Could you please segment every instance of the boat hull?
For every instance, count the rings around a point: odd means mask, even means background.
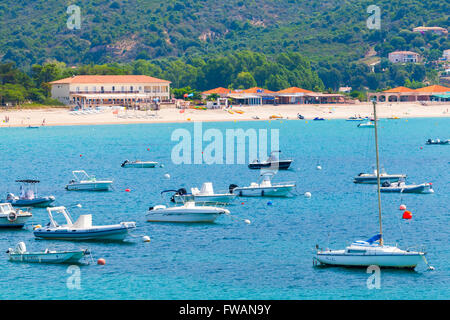
[[[247,166],[251,169],[255,169],[272,168],[280,170],[287,170],[290,166],[292,162],[292,160],[280,160],[282,161],[277,161],[257,163],[251,163]]]
[[[375,176],[358,176],[354,178],[354,183],[367,184],[377,184],[377,177]],[[401,178],[405,178],[407,176],[401,175],[394,175],[390,176],[380,176],[380,183],[386,182],[390,182],[390,183],[394,182],[398,182]]]
[[[9,253],[9,260],[13,262],[41,263],[77,263],[80,259],[84,257],[86,251],[69,251],[67,252],[41,253],[25,253],[21,254],[17,253]]]
[[[7,217],[0,217],[0,228],[23,228],[23,227],[28,220],[33,216],[31,215],[24,215],[20,216],[20,214],[15,221],[9,221]]]
[[[414,269],[422,259],[423,254],[418,253],[404,254],[392,254],[356,255],[334,254],[321,253],[317,253],[315,257],[321,264],[337,266],[360,267],[367,267],[371,265],[376,265],[380,267],[391,268],[407,268]]]
[[[87,183],[78,183],[68,184],[66,187],[67,190],[72,191],[109,191],[111,187],[112,183],[112,182],[92,182]]]
[[[271,187],[238,187],[233,189],[233,193],[239,196],[248,197],[254,196],[255,197],[286,197],[291,193],[295,186],[285,186],[279,187],[273,186]]]
[[[429,185],[416,185],[418,186],[396,187],[381,187],[380,190],[381,192],[390,193],[416,193],[429,194],[434,193],[433,189],[431,189]]]
[[[234,201],[235,197],[236,199],[236,194],[222,195],[196,195],[188,194],[186,195],[174,195],[173,200],[174,198],[174,202],[178,204],[187,202],[188,201],[193,201],[196,203],[201,203],[212,204],[216,203],[225,204],[229,204]]]
[[[51,197],[43,197],[41,198],[37,198],[30,200],[25,199],[11,200],[7,200],[7,202],[11,203],[13,206],[18,207],[46,207],[48,206],[55,201],[55,198]]]
[[[123,164],[122,167],[125,168],[155,168],[157,164],[157,162],[149,162],[145,163],[146,162],[142,163],[131,163]]]
[[[36,229],[34,232],[35,237],[40,239],[63,240],[77,241],[96,240],[108,240],[121,241],[125,239],[128,234],[128,228],[121,226],[119,227],[101,228],[85,229],[87,230],[80,229],[73,231],[73,229],[54,229],[44,228]]]
[[[173,222],[196,223],[211,223],[215,221],[219,216],[225,212],[219,209],[213,208],[213,209],[204,207],[206,208],[196,208],[194,209],[184,208],[181,210],[175,208],[171,208],[151,210],[147,213],[146,218],[147,222]]]

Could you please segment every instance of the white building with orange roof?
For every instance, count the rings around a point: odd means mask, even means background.
[[[296,87],[289,87],[291,88],[284,89],[277,92],[278,102],[280,104],[303,104],[307,102],[308,98],[307,94],[311,94],[315,92],[308,90]]]
[[[51,82],[50,81],[52,98],[56,99],[67,105],[76,105],[84,107],[111,106],[135,106],[148,105],[152,103],[168,101],[170,98],[170,81],[160,79],[143,75],[80,75]]]
[[[217,88],[205,91],[201,93],[202,98],[205,99],[209,96],[213,94],[217,94],[220,98],[224,98],[228,96],[232,91],[232,90],[223,87],[219,87]]]
[[[446,35],[448,34],[448,30],[445,28],[435,26],[433,27],[429,27],[422,26],[414,28],[413,27],[413,32],[418,32],[422,33],[431,32],[440,35]]]
[[[383,91],[384,92],[370,93],[368,95],[368,100],[370,101],[374,99],[379,102],[410,102],[439,101],[443,101],[442,98],[450,93],[450,88],[438,85],[429,86],[417,89],[412,89],[400,86],[395,88]]]
[[[395,63],[417,63],[421,61],[421,57],[418,53],[410,51],[396,51],[389,53],[388,58],[390,62]]]

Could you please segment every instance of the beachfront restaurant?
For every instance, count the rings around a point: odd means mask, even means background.
[[[277,104],[305,104],[307,100],[307,98],[304,94],[310,93],[314,93],[313,91],[307,90],[301,88],[295,87],[289,87],[291,88],[284,89],[277,92],[276,93]]]
[[[428,101],[443,102],[447,101],[447,96],[450,92],[450,88],[438,85],[429,86],[417,89],[412,89],[400,86],[395,88],[386,90],[381,92],[373,93],[368,93],[368,101],[374,100],[378,102],[424,102]]]

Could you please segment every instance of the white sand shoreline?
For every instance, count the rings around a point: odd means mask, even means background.
[[[270,120],[271,115],[277,115],[287,119],[297,119],[297,114],[303,115],[306,120],[321,117],[329,120],[334,119],[345,119],[355,115],[364,117],[373,115],[373,107],[369,102],[360,104],[346,105],[337,104],[331,105],[280,105],[274,106],[270,105],[258,106],[233,106],[232,110],[242,110],[242,115],[236,112],[232,114],[223,110],[203,110],[187,109],[182,112],[178,109],[164,109],[157,111],[157,117],[149,117],[156,112],[133,111],[120,111],[118,115],[108,111],[96,114],[78,115],[73,115],[65,108],[28,109],[16,110],[0,110],[0,127],[18,127],[41,126],[45,118],[45,126],[85,125],[137,124],[142,123],[177,123],[201,121],[208,122],[233,121],[253,121]],[[418,103],[378,103],[377,108],[378,118],[387,118],[391,117],[408,118],[450,117],[450,103],[441,103],[437,104],[429,103],[425,106]],[[9,117],[9,122],[5,123],[5,117]]]

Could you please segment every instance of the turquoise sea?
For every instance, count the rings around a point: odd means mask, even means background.
[[[56,205],[68,206],[73,218],[83,213],[92,213],[94,224],[113,224],[122,221],[136,221],[138,228],[125,243],[72,242],[35,240],[30,229],[0,231],[0,268],[2,272],[0,284],[0,299],[448,299],[450,295],[449,205],[450,201],[450,146],[425,146],[427,138],[450,138],[450,118],[380,120],[380,144],[381,162],[389,173],[407,173],[409,182],[433,182],[435,195],[382,195],[384,233],[386,242],[404,247],[425,245],[428,261],[436,269],[430,272],[423,263],[415,271],[381,270],[381,289],[368,289],[366,283],[369,276],[365,269],[317,268],[312,263],[315,244],[332,248],[342,248],[354,240],[367,239],[378,232],[376,190],[374,186],[353,184],[351,178],[361,172],[371,170],[375,162],[373,130],[356,128],[356,123],[342,120],[314,121],[285,120],[279,121],[203,123],[203,129],[214,128],[223,132],[227,129],[279,129],[280,145],[283,155],[295,159],[291,169],[277,174],[275,181],[297,181],[298,196],[291,198],[277,199],[257,198],[240,198],[229,208],[234,216],[253,221],[250,225],[224,215],[213,224],[158,224],[145,222],[145,214],[149,206],[164,203],[159,194],[163,189],[200,187],[203,182],[212,181],[216,190],[224,190],[232,183],[242,186],[258,180],[258,171],[248,169],[246,165],[176,165],[171,160],[171,150],[176,143],[170,140],[172,132],[179,127],[193,131],[193,124],[154,124],[42,127],[38,129],[16,128],[0,128],[0,195],[3,200],[7,192],[19,193],[15,179],[34,178],[42,180],[39,190],[41,194],[52,194],[57,198]],[[45,265],[8,262],[5,250],[24,240],[29,250],[58,249],[80,247],[90,247],[94,259],[105,258],[106,265],[91,264],[80,267],[80,289],[68,289],[67,282],[70,275],[67,265]],[[83,169],[99,177],[114,178],[114,192],[68,192],[63,188],[71,178],[71,170]],[[124,169],[119,166],[126,158],[159,161],[165,167],[150,169]],[[45,209],[33,209],[33,223],[47,224],[48,220]],[[413,220],[404,221],[399,206],[403,202],[413,214]],[[145,243],[139,239],[143,235],[151,236],[151,243]],[[308,199],[302,195],[307,191],[313,195]],[[170,173],[171,179],[163,178],[166,173]],[[315,169],[319,163],[323,170]]]

